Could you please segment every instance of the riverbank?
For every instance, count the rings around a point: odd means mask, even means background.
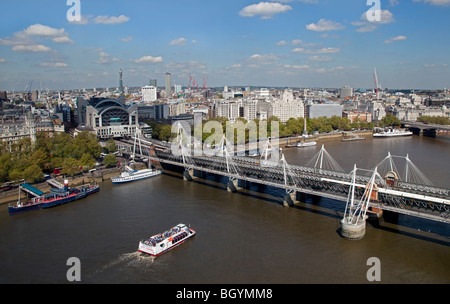
[[[350,138],[344,135],[344,132],[335,132],[333,133],[328,133],[313,135],[305,138],[304,141],[309,142],[314,141],[319,142],[331,140],[341,140],[345,138]],[[302,136],[297,137],[292,137],[284,139],[279,139],[279,146],[289,148],[296,148],[295,146],[291,147],[290,146],[304,140]],[[365,130],[363,131],[356,131],[350,132],[353,134],[363,138],[368,137],[372,137],[373,131],[371,130]]]
[[[123,170],[122,167],[111,168],[99,169],[90,173],[86,173],[72,177],[59,177],[55,178],[59,183],[63,184],[65,179],[69,181],[69,187],[75,187],[80,186],[86,184],[99,184],[106,181],[110,180],[114,177],[119,176]],[[16,188],[11,190],[0,193],[0,205],[8,204],[17,202],[20,189]],[[46,182],[40,182],[42,183],[33,184],[33,187],[37,188],[45,193],[49,192],[52,187]],[[144,169],[145,165],[141,163],[135,163],[135,169],[138,170]],[[23,199],[28,195],[22,192],[21,195]]]

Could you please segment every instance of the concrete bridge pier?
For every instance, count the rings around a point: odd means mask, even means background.
[[[292,192],[294,193],[286,193],[283,198],[283,206],[287,207],[295,205],[295,204],[299,202],[296,199],[296,192]]]
[[[236,192],[240,189],[242,189],[239,186],[239,180],[237,179],[230,179],[227,184],[227,191],[230,192]]]
[[[432,137],[432,138],[436,138],[437,134],[437,130],[435,129],[424,129],[423,132],[423,136]]]
[[[194,169],[186,169],[183,173],[183,179],[187,181],[191,181],[197,178],[198,177],[195,177],[194,173]]]
[[[341,234],[343,238],[350,240],[358,240],[362,239],[365,235],[366,229],[366,219],[367,217],[356,222],[353,220],[352,222],[348,217],[344,217],[341,221],[340,223],[341,227]]]

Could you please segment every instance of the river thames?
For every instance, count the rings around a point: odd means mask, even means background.
[[[85,199],[51,209],[41,210],[11,217],[7,211],[7,205],[0,206],[0,283],[68,283],[66,275],[70,267],[66,265],[68,258],[75,257],[81,261],[81,283],[99,283],[226,284],[241,283],[246,284],[367,283],[368,259],[374,257],[379,259],[381,267],[381,283],[450,283],[450,230],[448,224],[433,222],[408,216],[387,213],[379,225],[368,221],[366,235],[361,241],[344,240],[338,233],[345,203],[316,197],[305,197],[296,207],[283,207],[282,202],[283,191],[256,186],[234,193],[227,192],[223,181],[210,175],[207,180],[183,181],[180,174],[167,172],[154,178],[121,185],[113,185],[109,180],[102,183],[100,192]],[[337,140],[320,141],[316,147],[283,150],[289,164],[304,165],[325,143],[325,148],[348,173],[355,162],[359,168],[371,169],[390,152],[394,155],[407,155],[435,185],[450,189],[450,138],[442,136],[435,138],[413,136],[404,138],[368,139],[362,141],[344,142]],[[137,253],[138,241],[164,231],[179,223],[189,224],[198,234],[192,239],[156,259]]]

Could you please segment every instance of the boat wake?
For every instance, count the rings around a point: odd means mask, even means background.
[[[111,268],[118,267],[137,267],[142,268],[140,267],[150,266],[153,262],[155,258],[149,255],[138,252],[134,252],[130,253],[126,253],[122,254],[117,258],[111,262],[107,264],[102,267],[96,272],[98,273],[106,271]]]

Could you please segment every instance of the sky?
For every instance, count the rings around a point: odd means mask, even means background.
[[[450,0],[280,0],[276,1],[240,0],[75,0],[17,0],[0,2],[0,90],[23,91],[32,80],[34,90],[43,88],[52,90],[103,87],[117,87],[119,82],[119,69],[123,70],[124,86],[147,86],[150,79],[157,79],[159,86],[164,86],[164,75],[171,72],[173,83],[188,87],[191,76],[201,88],[205,79],[208,87],[235,86],[302,87],[337,88],[347,86],[355,88],[374,88],[373,72],[376,67],[380,86],[391,89],[437,89],[450,88]],[[79,11],[80,21],[74,20]]]

